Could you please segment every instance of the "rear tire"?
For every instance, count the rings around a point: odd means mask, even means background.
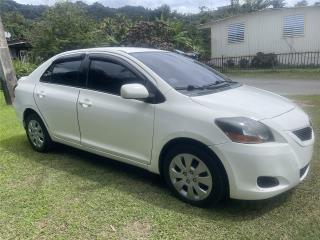
[[[26,132],[28,139],[32,147],[35,151],[42,152],[47,152],[52,148],[53,144],[53,143],[44,124],[41,119],[37,114],[33,113],[32,113],[27,116],[25,120]]]
[[[183,201],[199,207],[205,207],[209,205],[215,205],[226,198],[228,194],[228,183],[225,172],[219,160],[207,151],[200,147],[193,145],[179,145],[181,146],[176,146],[169,150],[165,157],[163,167],[163,174],[166,182],[173,193],[176,196]]]

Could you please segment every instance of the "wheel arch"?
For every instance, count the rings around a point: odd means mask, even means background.
[[[23,113],[23,125],[25,129],[26,125],[25,120],[30,114],[35,114],[40,118],[47,129],[48,131],[48,127],[42,116],[39,112],[34,109],[30,107],[29,107],[25,109]]]
[[[191,145],[196,146],[202,149],[212,156],[218,163],[223,171],[223,173],[227,182],[228,189],[227,190],[229,195],[230,184],[229,186],[229,178],[226,170],[224,165],[216,153],[205,144],[197,140],[191,138],[183,137],[178,137],[180,138],[176,138],[172,139],[165,144],[162,148],[159,157],[159,161],[158,166],[160,175],[163,176],[163,169],[164,159],[169,150],[175,146],[180,145]]]

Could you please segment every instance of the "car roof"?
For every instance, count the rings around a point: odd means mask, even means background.
[[[144,52],[166,52],[163,50],[151,48],[147,48],[131,47],[106,47],[104,48],[96,48],[93,50],[108,50],[119,51],[127,53]]]
[[[148,48],[129,47],[100,47],[98,48],[94,48],[82,49],[74,50],[66,52],[59,54],[60,55],[70,54],[73,53],[73,54],[78,53],[84,53],[84,52],[88,53],[95,52],[93,53],[100,52],[121,52],[129,54],[131,53],[144,52],[168,52],[163,50],[158,49]]]

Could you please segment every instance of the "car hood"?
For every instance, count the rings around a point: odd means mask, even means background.
[[[268,118],[272,118],[278,116],[295,108],[295,104],[289,100],[276,94],[267,91],[252,87],[244,85],[228,90],[206,95],[191,97],[193,101],[206,107],[222,115],[227,116],[244,116],[259,120]]]

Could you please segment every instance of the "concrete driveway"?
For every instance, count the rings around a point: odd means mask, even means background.
[[[265,79],[261,78],[261,79],[252,78],[230,77],[235,81],[241,82],[245,84],[270,91],[282,95],[320,95],[320,80],[308,80],[278,79]]]

